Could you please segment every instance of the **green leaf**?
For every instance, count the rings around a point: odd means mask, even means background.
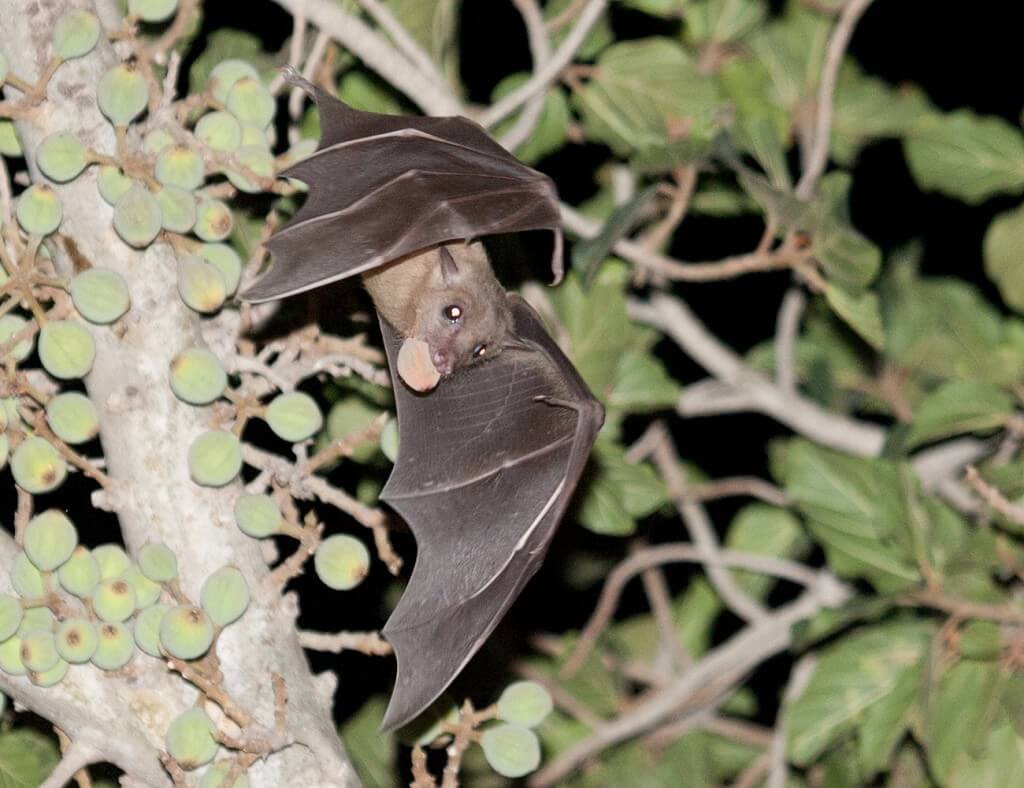
[[[851,165],[861,147],[873,139],[905,136],[917,129],[932,110],[926,97],[917,86],[904,86],[894,89],[882,80],[865,75],[852,60],[847,60],[841,69],[835,95],[831,145],[833,158],[845,167]]]
[[[984,754],[986,741],[993,726],[994,716],[1001,710],[998,698],[1004,677],[995,663],[966,660],[957,663],[943,674],[937,690],[926,706],[927,716],[924,722],[924,743],[930,765],[939,782],[945,785],[974,785],[975,758]],[[1014,783],[999,783],[1008,786]]]
[[[730,524],[725,541],[725,547],[746,553],[785,558],[799,557],[807,551],[810,545],[797,518],[785,509],[761,503],[752,503],[742,508]],[[738,585],[749,594],[763,600],[767,594],[779,581],[769,575],[741,570],[732,570]]]
[[[59,753],[55,742],[37,731],[27,728],[16,728],[0,735],[0,788],[36,788],[41,785],[59,761]]]
[[[715,126],[714,117],[721,103],[713,80],[698,71],[695,64],[679,44],[667,38],[650,38],[618,43],[605,50],[598,60],[593,79],[573,96],[589,139],[607,143],[620,157],[653,149],[663,149],[676,140],[710,140]]]
[[[824,547],[829,565],[840,575],[846,577],[865,577],[881,591],[897,591],[916,584],[920,579],[914,557],[898,464],[885,460],[850,457],[797,439],[791,443],[785,458],[786,491],[792,502],[807,519],[810,532]]]
[[[762,23],[767,13],[767,7],[759,0],[687,0],[685,18],[688,38],[695,42],[713,42],[719,44],[737,41]]]
[[[580,523],[596,533],[621,536],[632,534],[636,527],[636,520],[652,513],[668,500],[667,492],[661,479],[647,463],[630,464],[626,461],[624,448],[610,441],[601,440],[596,443],[591,460],[593,470],[585,494],[580,502],[578,517]]]
[[[516,156],[522,161],[528,164],[534,164],[546,156],[561,149],[568,140],[571,119],[568,101],[564,91],[558,87],[553,87],[547,91],[541,115],[531,136],[515,149]],[[528,80],[529,75],[521,72],[504,78],[494,89],[491,102],[499,100]],[[506,131],[514,125],[520,114],[516,113],[496,126],[492,131],[493,136],[500,139]]]
[[[620,356],[613,387],[608,395],[606,403],[609,408],[616,408],[631,413],[651,412],[673,408],[680,397],[680,386],[676,380],[669,376],[661,362],[645,350],[634,348],[626,351]]]
[[[586,61],[591,60],[611,44],[616,39],[609,20],[609,13],[606,9],[599,17],[583,41],[576,54],[576,59]],[[568,11],[577,0],[549,0],[544,6],[543,12],[546,20],[551,21]],[[551,46],[553,50],[558,48],[572,29],[575,15],[566,24],[562,24],[556,29],[551,31]]]
[[[427,53],[435,63],[439,64],[443,73],[454,81],[458,73],[458,51],[456,38],[459,4],[458,0],[384,0],[402,26]]]
[[[832,25],[825,15],[814,13],[800,4],[792,3],[787,5],[785,14],[772,23],[754,32],[750,37],[748,45],[768,75],[763,97],[791,117],[795,116],[799,105],[806,97],[814,95],[828,38]]]
[[[657,192],[657,185],[651,185],[637,193],[628,201],[616,207],[595,236],[577,241],[573,246],[571,253],[572,266],[583,276],[585,284],[589,285],[599,265],[606,259],[615,243],[623,237],[635,224],[639,215]]]
[[[684,15],[688,0],[618,0],[618,4],[646,13],[650,15],[668,19],[680,18]]]
[[[782,141],[775,128],[765,116],[760,115],[752,117],[743,117],[738,120],[733,130],[737,146],[751,154],[764,171],[775,188],[785,191],[791,191],[792,185]]]
[[[979,116],[968,110],[961,110],[936,117],[906,140],[904,146],[911,172],[920,188],[937,191],[975,205],[996,194],[1008,192],[1016,194],[1024,190],[1024,134],[1001,118]]]
[[[962,777],[956,778],[949,784],[969,784],[974,788],[1001,788],[1014,785],[1024,785],[1024,739],[1015,730],[1011,724],[1005,722],[994,727],[988,737],[983,756],[974,760],[961,771]]]
[[[933,627],[927,623],[918,621],[880,625],[859,631],[841,640],[822,655],[803,694],[783,711],[788,757],[799,766],[809,765],[831,745],[858,728],[865,732],[869,724],[884,725],[887,730],[868,733],[868,741],[861,744],[862,753],[875,757],[906,728],[905,713],[909,705],[907,687],[919,683]],[[888,696],[899,691],[898,702]]]
[[[342,725],[339,732],[356,772],[364,784],[378,788],[397,788],[400,784],[394,769],[396,743],[393,735],[380,733],[378,728],[387,704],[386,698],[376,694],[366,701],[359,710]]]
[[[825,291],[826,300],[832,310],[872,347],[879,350],[884,346],[885,341],[878,296],[872,292],[852,293],[844,287],[828,284]]]
[[[351,69],[342,75],[338,85],[338,97],[357,110],[388,114],[400,114],[403,110],[401,103],[396,95],[385,82],[362,70]],[[308,136],[319,137],[319,131]]]
[[[983,298],[976,289],[961,280],[941,278],[918,278],[910,266],[890,266],[883,298],[883,313],[887,355],[901,365],[942,378],[973,378],[997,384],[1009,384],[1019,379],[1024,370],[1024,359],[1013,323],[1005,321],[994,306]]]
[[[1024,313],[1024,261],[1021,254],[1024,248],[1024,204],[1012,210],[997,215],[986,231],[983,248],[984,263],[986,274],[996,285],[1005,303],[1011,308],[1019,313]]]
[[[815,254],[822,264],[830,279],[841,285],[851,288],[865,287],[873,281],[879,270],[881,263],[881,253],[878,247],[849,225],[838,221],[826,221],[813,235],[813,246]],[[879,341],[882,327],[879,323]]]
[[[1004,423],[1013,413],[1013,399],[996,385],[976,380],[963,380],[945,383],[920,402],[916,409],[910,433],[907,438],[907,447],[911,448],[936,439],[962,433],[990,431]]]

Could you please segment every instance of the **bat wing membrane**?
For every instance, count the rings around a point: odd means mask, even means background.
[[[309,195],[304,207],[266,243],[275,260],[268,272],[242,295],[247,300],[256,302],[282,297],[360,273],[440,243],[486,235],[548,228],[556,233],[556,248],[560,250],[560,217],[555,187],[548,177],[524,165],[493,141],[481,127],[466,118],[409,117],[360,112],[306,83],[321,111],[322,138],[317,151],[282,174],[308,183]],[[560,258],[556,265],[556,278],[560,276]]]
[[[440,695],[479,648],[539,566],[570,499],[604,416],[600,406],[526,303],[511,295],[518,346],[506,349],[492,361],[461,370],[427,396],[416,395],[394,377],[400,436],[399,459],[381,496],[405,518],[417,539],[419,553],[408,587],[383,631],[395,650],[398,662],[397,684],[381,728],[389,729],[408,722]],[[391,366],[399,342],[387,325],[382,323]],[[537,401],[537,397],[554,398],[558,404]]]

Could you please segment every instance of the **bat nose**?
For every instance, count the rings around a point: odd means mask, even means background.
[[[449,375],[452,371],[452,360],[449,351],[442,349],[433,350],[432,359],[436,370],[442,375]]]

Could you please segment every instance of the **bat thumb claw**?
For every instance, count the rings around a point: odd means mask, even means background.
[[[316,86],[305,78],[291,65],[286,65],[280,68],[281,75],[286,82],[296,87],[302,88],[305,92],[311,96],[315,96],[317,91]]]

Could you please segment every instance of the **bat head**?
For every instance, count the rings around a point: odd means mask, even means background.
[[[438,248],[440,262],[426,283],[426,289],[417,296],[417,317],[412,335],[428,343],[432,364],[443,378],[458,370],[494,357],[502,350],[512,326],[512,314],[506,293],[494,277],[481,244],[457,245],[454,257],[445,245]]]

